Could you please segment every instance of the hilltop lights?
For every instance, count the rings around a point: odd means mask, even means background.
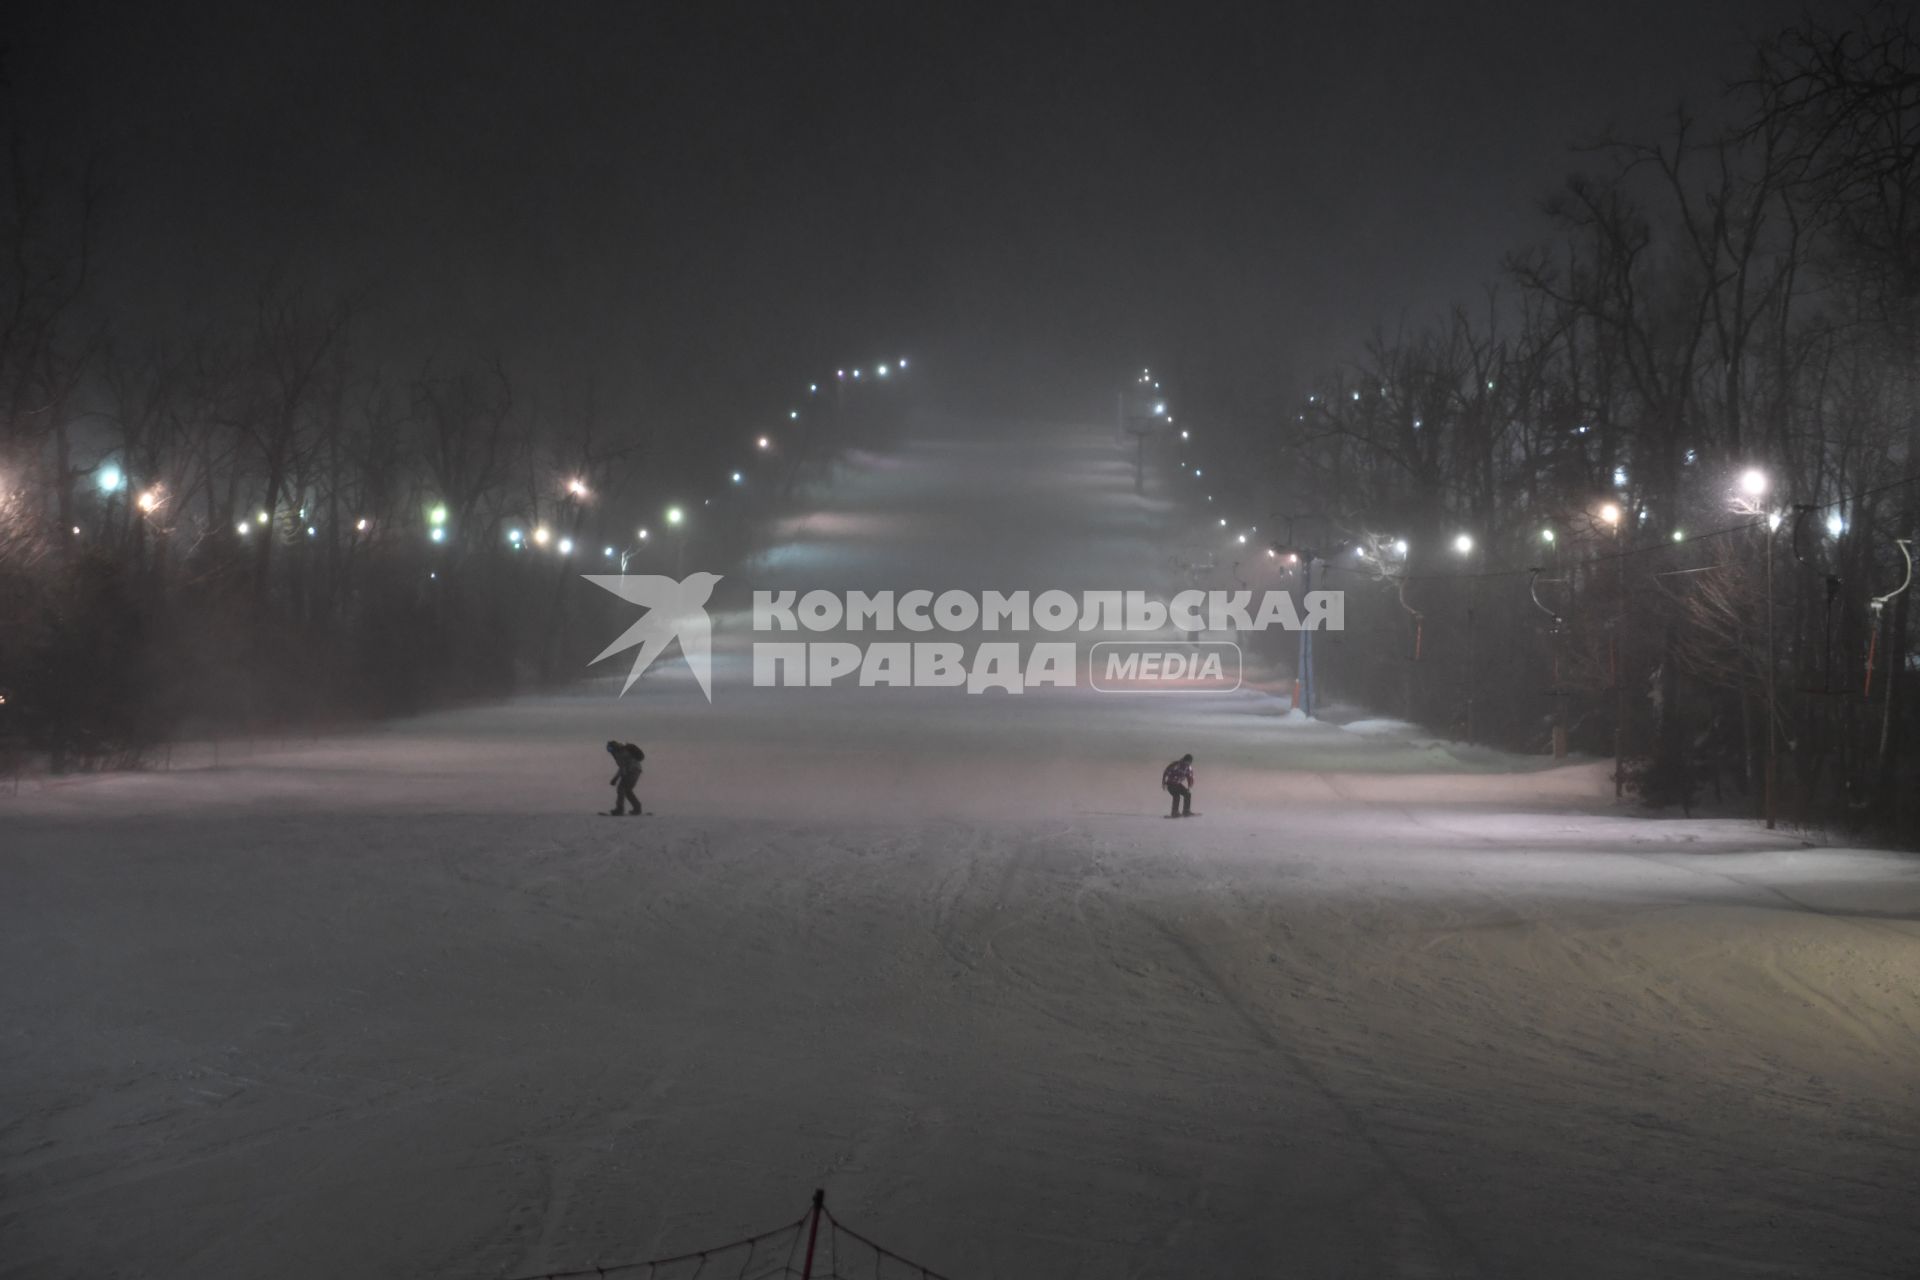
[[[573,541],[569,538],[562,538],[558,544],[557,549],[558,553],[562,556],[569,556],[572,554],[574,547]]]
[[[429,523],[435,526],[444,526],[448,520],[448,509],[443,503],[432,508],[429,514]]]
[[[440,525],[436,525],[431,530],[429,536],[431,541],[437,544],[444,543],[446,536],[446,530],[444,526]]]
[[[1465,555],[1470,554],[1474,547],[1474,541],[1470,535],[1463,533],[1454,539],[1453,547],[1457,554]]]
[[[364,532],[368,530],[370,526],[370,519],[363,517],[356,521],[356,530],[360,532]]]
[[[543,525],[535,528],[532,535],[532,539],[536,546],[545,547],[551,539],[550,529]]]
[[[676,505],[666,509],[665,518],[668,525],[677,527],[683,523],[685,517],[682,509]]]
[[[113,464],[106,464],[99,469],[96,475],[96,484],[102,493],[113,493],[118,491],[125,485],[125,476],[120,468]]]
[[[789,420],[798,420],[799,414],[797,410],[790,410],[789,415]]]
[[[161,504],[162,499],[157,487],[144,490],[137,498],[137,505],[142,512],[152,514]]]
[[[1186,429],[1182,429],[1180,433],[1180,437],[1182,440],[1186,440],[1190,438],[1190,432]]]
[[[759,449],[764,451],[770,449],[771,445],[771,439],[765,435],[758,437],[756,444]]]
[[[1842,516],[1837,512],[1828,515],[1826,526],[1830,536],[1837,539],[1842,535],[1845,529],[1845,523]]]
[[[878,377],[885,378],[889,375],[890,369],[889,365],[885,364],[881,364],[877,368],[876,372]]]
[[[506,535],[509,544],[516,548],[522,547],[524,541],[524,536],[521,530],[517,528],[508,528]]]
[[[743,483],[744,479],[743,473],[737,471],[733,471],[730,477],[732,483],[738,485]]]
[[[1611,526],[1618,526],[1622,514],[1621,509],[1617,504],[1609,502],[1601,507],[1598,514],[1601,520]]]
[[[1740,487],[1742,492],[1751,498],[1759,498],[1768,491],[1769,483],[1767,475],[1758,468],[1750,468],[1740,476]]]
[[[1542,541],[1550,545],[1556,541],[1556,535],[1553,529],[1549,528],[1543,530],[1541,535]]]
[[[585,500],[589,495],[589,489],[583,478],[576,477],[568,481],[566,488],[569,494],[578,499]]]
[[[1777,531],[1781,524],[1783,519],[1782,513],[1776,511],[1772,511],[1767,514],[1766,521],[1770,532]]]
[[[650,535],[647,528],[643,527],[637,530],[637,538],[641,541],[647,541]]]
[[[267,511],[261,510],[256,515],[256,521],[259,525],[266,526],[270,521],[270,516]]]

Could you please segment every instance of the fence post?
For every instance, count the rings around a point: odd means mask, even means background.
[[[824,1189],[816,1189],[813,1195],[810,1217],[811,1218],[807,1248],[800,1280],[811,1280],[818,1228],[823,1209]]]

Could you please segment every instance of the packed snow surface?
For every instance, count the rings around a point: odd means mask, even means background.
[[[1395,721],[1305,722],[1256,689],[1204,697],[747,687],[744,586],[1168,588],[1176,544],[1201,522],[1132,488],[1126,453],[1095,432],[942,426],[854,466],[756,562],[732,570],[709,707],[675,656],[616,701],[626,664],[567,693],[426,717],[346,737],[182,751],[171,770],[0,790],[0,1277],[512,1276],[682,1252],[795,1219],[817,1185],[844,1222],[952,1277],[1911,1276],[1920,1255],[1920,867],[1901,855],[1821,847],[1741,821],[1653,819],[1614,806],[1603,763],[1566,765],[1458,749]],[[609,819],[609,736],[645,746],[647,819]],[[1182,751],[1197,756],[1196,820],[1166,821],[1158,771]]]

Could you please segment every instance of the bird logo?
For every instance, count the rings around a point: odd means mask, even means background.
[[[648,611],[589,663],[589,666],[635,645],[641,646],[620,694],[624,695],[671,642],[678,637],[685,660],[707,699],[711,703],[711,624],[705,607],[721,575],[697,571],[681,582],[663,575],[582,575],[588,581],[633,604],[642,606]]]

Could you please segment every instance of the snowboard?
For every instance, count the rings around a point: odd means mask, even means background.
[[[645,811],[641,813],[615,814],[610,811],[596,811],[602,816],[653,816],[653,811]]]
[[[1179,815],[1168,814],[1162,816],[1167,818],[1186,817],[1197,817],[1202,815],[1199,811],[1195,811]]]

